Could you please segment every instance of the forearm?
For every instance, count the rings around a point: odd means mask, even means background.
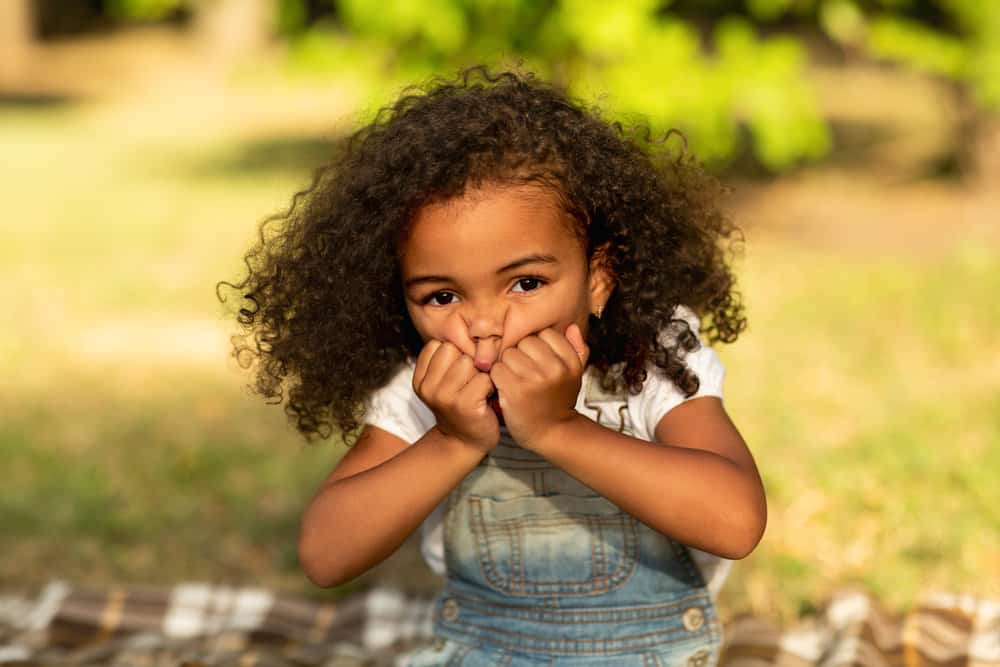
[[[427,432],[422,438],[393,457],[374,467],[327,484],[315,496],[304,513],[299,546],[300,561],[309,579],[320,586],[335,586],[355,578],[391,555],[421,523],[437,505],[481,460],[483,452],[446,437],[435,428]]]
[[[728,558],[743,558],[756,546],[763,534],[766,510],[762,487],[756,473],[744,470],[732,461],[714,452],[645,441],[606,428],[581,415],[552,429],[545,439],[532,447],[539,454],[656,531],[686,545]]]

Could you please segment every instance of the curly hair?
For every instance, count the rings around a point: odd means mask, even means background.
[[[674,129],[656,141],[644,122],[628,129],[575,101],[562,90],[527,73],[508,71],[494,74],[482,65],[461,71],[455,80],[440,79],[406,88],[395,103],[380,110],[372,122],[337,141],[330,160],[314,172],[310,186],[294,194],[287,210],[261,221],[258,241],[243,257],[249,273],[240,283],[219,282],[216,290],[227,284],[245,299],[236,316],[244,335],[232,337],[234,358],[248,370],[257,362],[254,391],[280,405],[287,389],[286,414],[306,440],[329,437],[335,424],[349,446],[364,417],[366,398],[389,381],[401,364],[418,356],[423,344],[405,308],[399,259],[414,213],[426,204],[446,200],[484,183],[542,183],[553,189],[574,221],[588,258],[606,244],[599,258],[617,279],[602,319],[592,319],[588,334],[589,360],[605,389],[639,392],[652,362],[688,397],[697,392],[699,383],[682,358],[699,346],[698,338],[675,309],[685,304],[702,318],[702,332],[709,342],[734,342],[746,325],[725,242],[739,231],[717,206],[725,190],[684,147],[674,156],[666,143]]]

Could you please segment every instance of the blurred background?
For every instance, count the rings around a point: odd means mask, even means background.
[[[195,580],[261,586],[328,600],[379,582],[428,593],[440,583],[418,557],[416,534],[397,554],[358,580],[334,590],[315,589],[297,568],[296,543],[300,511],[345,448],[336,438],[311,446],[302,441],[282,413],[245,389],[250,379],[228,355],[236,320],[216,298],[215,282],[242,278],[242,258],[263,218],[284,209],[327,155],[333,138],[358,126],[407,85],[476,62],[502,65],[516,60],[625,122],[646,118],[657,131],[680,128],[693,151],[732,188],[724,207],[744,230],[743,253],[734,260],[750,326],[735,344],[715,346],[727,367],[726,406],[756,456],[769,495],[769,528],[757,551],[736,566],[718,601],[724,618],[747,611],[786,620],[808,613],[839,588],[862,587],[899,611],[933,590],[1000,596],[1000,298],[1000,3],[980,0],[268,0],[1,0],[0,5],[0,233],[0,280],[8,292],[0,338],[0,552],[0,589],[33,590],[54,578],[96,586]]]

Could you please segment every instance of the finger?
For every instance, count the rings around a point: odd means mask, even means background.
[[[524,338],[518,346],[521,351],[530,358],[537,373],[544,378],[558,378],[574,372],[573,367],[568,367],[566,363],[553,348],[551,344],[542,338],[541,333]],[[561,336],[550,328],[542,331],[548,331],[556,338]]]
[[[442,335],[442,339],[450,342],[456,346],[459,350],[473,358],[475,357],[475,343],[469,335],[468,326],[462,318],[457,312],[447,319],[443,328]]]
[[[495,386],[489,374],[484,372],[477,371],[476,375],[462,388],[462,396],[463,400],[467,400],[469,405],[474,409],[481,414],[488,409],[488,404],[486,399],[493,390]]]
[[[520,380],[532,380],[537,379],[542,376],[542,371],[535,361],[519,348],[510,348],[501,353],[501,360],[508,370]]]
[[[572,323],[567,328],[565,334],[567,341],[571,344],[578,356],[585,364],[586,360],[589,355],[589,347],[584,340],[581,329],[576,323]]]
[[[442,377],[439,387],[439,391],[449,394],[457,395],[478,371],[474,365],[472,357],[466,354],[461,354],[458,358],[453,361],[445,373]]]
[[[540,338],[538,334],[533,334],[523,338],[515,348],[519,350],[530,359],[540,368],[551,368],[552,364],[558,362],[553,353],[549,345]]]
[[[438,347],[442,344],[442,340],[432,339],[426,343],[419,353],[415,366],[413,378],[413,387],[415,390],[420,387],[426,374],[430,361]]]
[[[579,374],[583,366],[581,354],[576,343],[568,337],[551,328],[547,328],[538,334],[539,339],[548,345],[555,356],[564,364],[565,368],[574,374]],[[579,329],[572,323],[567,331],[575,331],[579,339]],[[581,345],[585,347],[580,340]]]
[[[504,362],[498,362],[493,364],[488,374],[494,386],[497,390],[501,401],[501,407],[506,407],[505,396],[515,391],[519,383],[519,379]]]
[[[436,349],[429,363],[426,375],[421,386],[425,393],[435,393],[439,391],[442,380],[452,364],[461,356],[461,353],[455,345],[447,341],[443,341],[440,346]]]

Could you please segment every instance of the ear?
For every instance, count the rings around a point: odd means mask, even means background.
[[[607,252],[612,242],[608,241],[595,249],[590,261],[589,270],[589,282],[590,300],[592,304],[606,304],[616,284],[615,276],[611,270]]]

